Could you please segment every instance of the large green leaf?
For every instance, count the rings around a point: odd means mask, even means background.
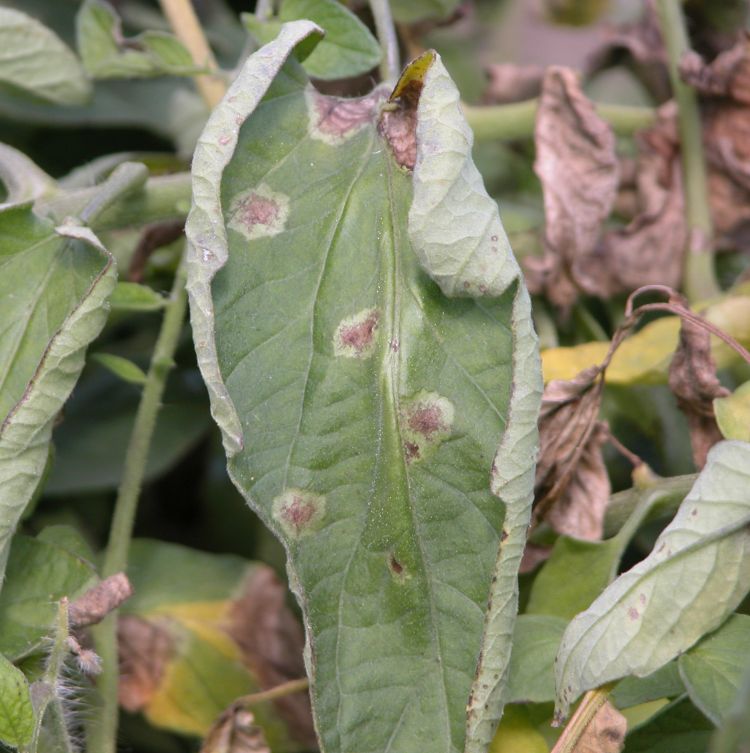
[[[194,159],[194,204],[188,222],[191,311],[196,351],[223,437],[233,481],[288,549],[290,579],[302,607],[307,631],[312,700],[324,751],[364,750],[411,753],[428,743],[435,753],[464,750],[467,703],[482,649],[486,689],[503,684],[516,606],[516,573],[528,523],[540,382],[528,300],[517,269],[506,290],[483,300],[446,298],[420,267],[407,235],[407,216],[413,197],[412,175],[404,166],[413,116],[435,95],[421,74],[440,59],[432,57],[412,75],[412,93],[424,83],[418,111],[406,111],[409,101],[387,103],[388,91],[380,87],[359,101],[325,97],[314,91],[290,51],[316,28],[307,22],[285,25],[278,39],[250,57],[201,137]],[[460,116],[456,90],[450,105],[450,120]],[[474,230],[456,222],[453,231],[458,239]],[[493,607],[485,629],[485,611],[492,595]],[[470,141],[464,143],[464,161],[469,159]]]
[[[91,92],[90,84],[79,62],[71,50],[48,28],[24,13],[10,8],[0,8],[0,82],[8,84],[50,102],[66,105],[81,104],[87,100]]]
[[[115,269],[110,257],[92,233],[86,229],[67,226],[58,228],[34,215],[28,206],[6,208],[0,215],[0,386],[0,581],[4,571],[11,537],[25,507],[32,497],[46,464],[53,421],[73,387],[83,366],[86,346],[98,334],[107,317],[106,301],[114,285]]]
[[[717,628],[736,607],[750,588],[750,463],[750,444],[733,441],[719,443],[711,450],[705,467],[672,521],[658,538],[650,555],[612,583],[589,608],[570,623],[563,638],[557,660],[556,673],[558,709],[563,715],[581,692],[627,675],[646,676],[690,647],[706,633]]]
[[[719,630],[706,638],[679,659],[680,673],[693,703],[710,719],[718,725],[730,710],[740,688],[744,672],[750,670],[750,616],[737,614],[731,617]]]

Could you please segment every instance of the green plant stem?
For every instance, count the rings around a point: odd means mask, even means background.
[[[504,105],[480,106],[462,105],[464,113],[477,141],[529,138],[533,136],[536,115],[538,107],[538,99],[532,99],[526,101]],[[638,107],[604,104],[596,104],[597,113],[611,125],[616,134],[626,136],[653,123],[655,119],[655,110],[647,107]]]
[[[399,57],[399,50],[398,39],[390,7],[389,0],[368,0],[374,18],[377,35],[382,49],[382,60],[380,66],[381,80],[395,83],[401,68]]]
[[[160,0],[161,7],[175,34],[190,53],[196,65],[214,72],[219,70],[215,59],[190,0]],[[226,90],[226,82],[215,73],[194,76],[194,79],[200,94],[210,109],[214,108],[222,98]]]
[[[151,442],[168,374],[173,365],[173,358],[183,323],[186,307],[186,270],[184,259],[178,268],[140,401],[126,454],[123,475],[119,488],[102,573],[104,577],[126,570],[127,560],[137,505]],[[98,753],[115,753],[118,716],[117,690],[119,673],[116,638],[116,613],[111,613],[94,631],[96,650],[102,660],[102,671],[98,683],[103,705],[90,727],[89,738],[89,749]]]
[[[697,98],[693,89],[681,80],[678,68],[680,60],[689,49],[689,41],[679,0],[657,0],[661,29],[668,55],[669,74],[678,110],[678,120],[681,142],[681,157],[685,195],[685,208],[689,237],[684,269],[684,286],[686,295],[691,302],[710,298],[721,292],[715,273],[712,247],[713,227],[708,198],[706,166],[703,147],[701,121]]]

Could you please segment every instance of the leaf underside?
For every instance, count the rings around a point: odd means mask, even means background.
[[[196,152],[194,208],[189,219],[191,312],[199,361],[212,397],[212,412],[223,430],[232,480],[288,549],[290,581],[304,611],[313,706],[323,751],[414,753],[428,741],[433,752],[464,750],[466,707],[479,656],[490,589],[505,518],[504,504],[490,491],[491,468],[508,423],[517,368],[514,330],[523,327],[517,280],[493,300],[448,299],[420,267],[407,235],[407,215],[412,199],[411,174],[400,167],[380,129],[380,108],[389,94],[381,87],[359,101],[323,97],[310,86],[298,62],[286,59],[295,43],[315,28],[300,22],[286,25],[277,39],[251,58],[208,125]],[[532,452],[503,473],[513,479],[532,468]]]

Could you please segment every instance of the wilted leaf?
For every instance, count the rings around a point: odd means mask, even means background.
[[[76,56],[51,30],[24,13],[10,8],[0,8],[0,48],[3,52],[0,68],[0,80],[37,97],[59,105],[75,105],[84,103],[91,95],[91,86]]]
[[[646,676],[691,646],[706,633],[718,627],[735,608],[750,588],[750,531],[750,489],[748,473],[750,466],[750,445],[736,441],[719,443],[710,452],[706,466],[670,524],[662,532],[648,557],[617,578],[588,609],[570,623],[563,638],[556,665],[557,707],[563,716],[581,692],[627,675]]]
[[[118,573],[106,578],[69,603],[68,616],[70,628],[77,628],[84,627],[99,623],[109,613],[120,606],[133,592],[132,586],[124,573]]]
[[[0,503],[0,584],[8,552],[10,539],[25,508],[35,491],[46,464],[53,422],[73,387],[83,366],[86,346],[101,330],[107,315],[106,301],[114,285],[115,269],[109,256],[93,234],[85,229],[57,228],[35,216],[28,206],[8,207],[0,215],[0,270],[0,319],[3,323],[0,333]]]
[[[619,179],[619,169],[615,149],[615,138],[610,126],[598,116],[591,101],[582,93],[576,74],[570,68],[550,67],[545,75],[535,128],[536,158],[534,168],[543,186],[545,214],[545,255],[541,260],[529,257],[525,261],[528,281],[531,292],[542,292],[555,305],[567,310],[573,303],[581,289],[589,294],[605,296],[609,294],[609,282],[600,275],[607,270],[594,256],[603,225],[614,205]]]
[[[488,81],[483,97],[483,101],[488,104],[502,104],[524,100],[539,96],[542,86],[545,70],[542,66],[534,65],[521,65],[510,63],[492,63],[485,68]]]
[[[718,726],[727,715],[740,689],[744,673],[750,670],[750,616],[736,614],[731,617],[715,632],[703,640],[678,659],[680,673],[693,703],[710,719]]]
[[[0,652],[15,660],[36,651],[48,637],[57,612],[57,602],[63,597],[74,599],[96,581],[96,575],[93,565],[85,558],[59,543],[45,539],[44,532],[36,539],[20,535],[14,537],[11,555],[8,562],[7,575],[0,598]]]
[[[527,527],[539,386],[527,299],[511,260],[498,253],[509,289],[494,300],[446,299],[419,266],[407,235],[407,210],[417,189],[403,163],[424,112],[437,118],[438,103],[444,104],[443,121],[434,123],[434,164],[417,148],[414,161],[424,177],[448,161],[446,185],[465,175],[481,228],[451,222],[451,235],[460,253],[479,251],[474,234],[500,221],[467,164],[469,138],[459,118],[458,94],[436,56],[427,56],[410,69],[390,102],[383,86],[357,101],[326,97],[312,89],[290,51],[316,28],[297,21],[284,27],[278,39],[250,57],[204,132],[194,159],[194,206],[188,222],[191,311],[196,350],[224,438],[232,480],[287,547],[292,583],[303,609],[310,646],[311,691],[324,751],[420,749],[427,729],[435,753],[463,750],[467,701],[476,670],[490,589],[501,537],[511,560],[496,582],[502,627],[483,655],[499,662],[498,681],[506,670],[515,600],[516,570]],[[453,123],[461,152],[442,154],[441,139]],[[507,512],[487,484],[498,445],[502,445],[491,483]],[[422,85],[415,122],[412,93]]]
[[[716,375],[716,367],[711,355],[710,333],[704,328],[686,319],[682,319],[679,344],[671,361],[668,383],[677,400],[678,406],[686,416],[689,425],[694,464],[700,469],[704,466],[707,454],[711,447],[722,439],[714,416],[713,403],[714,399],[728,396],[730,391],[721,385]]]
[[[85,0],[78,11],[76,26],[78,50],[87,73],[94,78],[131,78],[164,75],[191,75],[204,69],[195,65],[188,50],[172,35],[157,31],[147,31],[133,38],[125,39],[120,20],[112,6],[103,0]]]
[[[29,688],[28,684],[22,672],[0,654],[0,741],[15,747],[28,743],[31,739],[34,723],[34,715]]]
[[[381,53],[378,42],[360,19],[336,0],[285,0],[280,9],[278,19],[262,21],[251,14],[243,14],[243,21],[249,30],[262,43],[270,42],[278,33],[281,23],[304,19],[314,22],[325,31],[325,36],[303,62],[303,66],[310,76],[324,80],[347,78],[368,72],[380,63]]]
[[[746,382],[728,396],[716,398],[713,402],[714,410],[717,424],[724,438],[740,440],[750,442],[750,382]]]
[[[584,539],[598,539],[602,538],[604,512],[610,492],[609,479],[600,450],[608,438],[608,431],[597,419],[601,402],[603,383],[599,367],[590,367],[569,381],[552,381],[545,386],[539,423],[540,431],[540,454],[536,471],[534,520],[545,520],[558,532]]]
[[[262,690],[304,675],[302,630],[285,604],[286,589],[269,567],[244,561],[236,557],[210,555],[171,544],[141,540],[133,543],[130,559],[130,574],[135,594],[122,605],[118,631],[121,667],[120,702],[128,711],[142,711],[152,724],[188,734],[205,735],[218,717],[237,697]],[[256,716],[273,750],[282,753],[308,749],[315,743],[307,694],[297,693],[256,709]]]
[[[26,155],[10,146],[0,143],[0,177],[6,193],[5,200],[0,205],[0,211],[10,206],[29,202],[54,191],[56,185],[54,180],[30,160]]]

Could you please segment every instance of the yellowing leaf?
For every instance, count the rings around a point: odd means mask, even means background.
[[[531,723],[527,711],[522,707],[510,705],[506,707],[503,718],[498,728],[494,738],[487,753],[547,753],[549,749],[544,738]]]
[[[713,403],[717,423],[722,434],[727,439],[736,439],[750,442],[750,380],[739,387],[729,396],[722,398],[716,398]]]

